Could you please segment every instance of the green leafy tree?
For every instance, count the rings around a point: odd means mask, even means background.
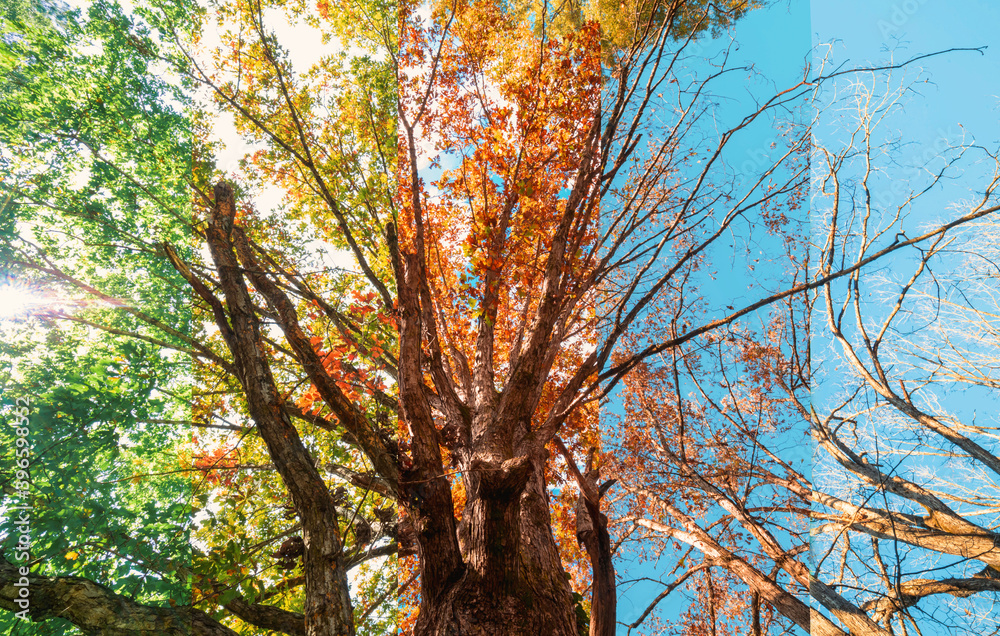
[[[184,119],[163,99],[180,94],[147,72],[152,44],[127,14],[111,4],[96,4],[86,17],[77,11],[23,3],[8,6],[3,19],[0,160],[3,165],[3,277],[5,294],[37,292],[35,317],[3,322],[2,406],[5,420],[13,419],[16,406],[29,402],[30,486],[28,499],[14,497],[16,430],[2,427],[5,520],[15,502],[30,508],[31,550],[26,556],[14,550],[20,535],[8,524],[3,529],[3,609],[20,612],[9,592],[21,566],[29,566],[32,596],[27,618],[6,611],[0,617],[5,633],[79,633],[69,622],[88,630],[123,628],[155,620],[184,634],[193,617],[182,609],[191,602],[190,479],[179,471],[185,429],[177,424],[190,420],[190,370],[184,356],[162,352],[188,348],[191,315],[180,279],[149,247],[132,239],[150,227],[179,241],[188,234],[175,214],[150,204],[139,179],[154,173],[162,181],[156,197],[183,210],[185,162],[166,164],[162,158],[191,155]],[[108,617],[96,601],[123,602],[118,617]],[[143,330],[150,323],[161,326],[155,338]]]

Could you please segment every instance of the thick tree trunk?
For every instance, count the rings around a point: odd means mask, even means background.
[[[414,634],[418,636],[519,636],[578,636],[572,593],[552,535],[549,508],[543,476],[544,459],[519,458],[505,462],[498,468],[480,464],[464,475],[469,494],[459,533],[463,565],[452,580],[437,596],[424,596]],[[433,558],[432,554],[422,554],[422,561]]]

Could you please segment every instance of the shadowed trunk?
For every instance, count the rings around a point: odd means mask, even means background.
[[[543,479],[544,458],[539,457],[532,461],[524,457],[504,462],[497,469],[478,462],[470,472],[464,474],[468,497],[462,521],[458,529],[463,565],[436,596],[424,598],[414,633],[421,636],[478,635],[527,635],[579,636],[571,590],[552,535],[548,500]],[[423,554],[422,561],[433,560],[433,554]]]

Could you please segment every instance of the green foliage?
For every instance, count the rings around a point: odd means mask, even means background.
[[[29,418],[31,501],[23,502],[11,496],[9,468],[15,465],[16,432],[10,427],[0,427],[0,456],[5,488],[3,506],[30,502],[33,572],[49,575],[76,575],[103,583],[118,593],[149,604],[184,603],[189,583],[190,482],[185,474],[177,472],[179,441],[176,426],[155,423],[183,416],[179,408],[156,388],[170,385],[179,370],[161,357],[157,349],[140,342],[116,339],[76,328],[42,324],[26,324],[24,329],[7,328],[0,348],[3,420],[11,422],[14,403],[20,397],[33,405]],[[15,537],[4,528],[3,550],[10,558]],[[0,626],[13,617],[1,614]]]
[[[597,20],[601,23],[605,53],[611,56],[635,46],[643,48],[654,40],[657,32],[665,23],[670,25],[669,33],[672,40],[683,41],[707,32],[716,35],[733,24],[751,10],[762,6],[763,2],[756,0],[727,0],[723,2],[714,2],[707,0],[685,0],[678,2],[663,0],[590,0],[584,11],[588,18]]]
[[[30,400],[32,571],[45,575],[81,575],[138,602],[159,605],[188,603],[190,595],[190,478],[180,470],[180,453],[189,436],[181,422],[190,420],[190,371],[184,357],[164,347],[184,347],[192,326],[188,294],[182,280],[159,256],[154,244],[135,237],[153,235],[189,253],[191,242],[186,186],[191,146],[181,87],[160,78],[153,26],[114,3],[98,1],[85,12],[26,2],[8,5],[0,20],[0,168],[5,176],[0,186],[0,254],[5,264],[2,278],[45,295],[45,305],[31,318],[0,324],[0,417],[9,422],[17,398]],[[5,486],[1,506],[11,505],[10,471],[16,439],[10,427],[0,427],[0,472]],[[134,307],[170,330],[152,339]],[[78,633],[70,625],[48,620],[33,633]],[[0,632],[15,633],[17,619],[5,612],[0,615]],[[12,559],[10,527],[0,530],[5,556]],[[101,292],[84,300],[87,289]]]

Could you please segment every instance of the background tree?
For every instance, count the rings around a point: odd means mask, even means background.
[[[187,156],[183,118],[159,100],[173,88],[154,77],[116,73],[122,67],[146,63],[127,43],[127,15],[109,6],[95,9],[89,20],[74,12],[41,13],[28,2],[5,5],[3,16],[0,162],[3,166],[2,222],[3,334],[0,375],[3,421],[11,423],[18,400],[29,402],[31,499],[17,497],[16,429],[1,427],[4,525],[0,566],[0,624],[4,633],[78,634],[68,620],[87,629],[134,627],[158,619],[165,632],[184,633],[203,615],[187,609],[190,571],[190,481],[175,470],[182,443],[177,424],[189,420],[186,355],[161,355],[164,345],[180,351],[190,346],[183,336],[191,318],[184,293],[177,294],[177,276],[145,246],[130,240],[142,228],[155,227],[166,236],[182,236],[171,216],[146,204],[146,195],[133,176],[113,170],[111,158],[128,156],[136,174],[155,172],[163,181],[157,196],[176,205],[187,198],[174,187],[185,164],[157,165],[157,153]],[[14,617],[18,565],[31,567],[31,623]],[[30,507],[30,556],[14,548],[20,537],[10,507],[16,504]],[[32,299],[36,320],[19,323],[18,300]],[[121,603],[115,617],[101,611],[94,599]],[[108,47],[98,51],[85,45],[103,37]],[[73,295],[73,287],[84,284],[94,296]],[[160,326],[154,337],[142,328],[148,321]],[[144,141],[136,148],[133,131],[142,131]],[[53,210],[59,210],[60,222],[52,225]],[[121,97],[127,86],[133,99]]]
[[[393,118],[384,111],[395,103],[385,64],[364,56],[323,60],[312,76],[289,75],[286,56],[267,35],[261,4],[218,5],[212,18],[249,29],[246,35],[222,33],[222,47],[206,54],[195,50],[203,13],[190,3],[145,4],[129,17],[113,5],[97,4],[84,16],[50,8],[33,13],[38,30],[16,22],[17,33],[4,39],[11,78],[5,133],[25,164],[57,160],[51,172],[18,165],[23,179],[7,184],[10,246],[16,277],[43,285],[61,281],[66,298],[95,296],[119,309],[99,315],[73,307],[59,316],[122,337],[131,337],[194,357],[195,391],[181,397],[193,415],[170,421],[181,440],[192,425],[200,429],[191,448],[193,478],[195,555],[180,584],[192,595],[138,597],[146,606],[103,591],[93,604],[95,587],[84,580],[32,581],[39,594],[63,593],[67,584],[89,594],[87,607],[60,613],[86,630],[107,628],[112,615],[122,630],[159,614],[162,623],[146,628],[162,634],[171,619],[181,633],[233,633],[188,603],[193,603],[244,634],[273,629],[305,634],[307,613],[318,607],[312,629],[331,634],[359,628],[380,634],[396,617],[384,602],[396,588],[395,567],[371,568],[355,578],[360,590],[356,622],[348,598],[347,570],[395,554],[398,522],[383,498],[390,493],[362,458],[345,446],[317,402],[319,387],[311,386],[301,368],[282,366],[280,347],[244,322],[238,335],[273,353],[272,387],[280,386],[287,410],[302,423],[308,450],[296,439],[290,452],[269,455],[265,440],[247,425],[249,406],[225,338],[231,331],[205,329],[219,305],[211,292],[190,310],[192,288],[206,271],[196,248],[205,235],[204,221],[190,215],[190,192],[214,208],[212,146],[204,137],[213,120],[197,113],[188,121],[178,113],[199,85],[237,114],[236,125],[280,143],[303,109],[337,110],[343,119],[316,117],[318,139],[339,138],[337,166],[325,154],[312,166],[321,187],[355,192],[355,198],[318,200],[292,186],[302,185],[281,161],[288,146],[258,154],[246,171],[291,189],[287,222],[265,224],[250,207],[240,206],[241,222],[254,241],[270,242],[269,265],[293,264],[306,272],[295,282],[315,286],[330,298],[310,301],[316,333],[310,341],[337,379],[336,389],[366,410],[376,430],[363,441],[392,447],[391,374],[376,361],[390,359],[397,338],[385,311],[373,311],[374,294],[359,287],[357,274],[328,268],[316,253],[318,239],[336,237],[334,248],[356,248],[360,262],[387,269],[364,232],[360,247],[350,232],[372,220],[352,207],[350,228],[336,205],[356,205],[379,211],[379,191],[390,195],[376,165],[368,182],[349,171],[380,157],[379,147],[394,142]],[[343,15],[321,10],[314,18],[364,44],[371,33]],[[276,101],[268,92],[275,83],[286,88],[296,81],[315,82],[299,90],[308,99],[298,103],[285,91]],[[77,215],[97,223],[67,237],[62,228]],[[36,220],[36,248],[12,223]],[[312,527],[295,522],[295,498],[309,512]],[[146,297],[126,283],[135,280],[161,289]],[[395,471],[396,454],[382,451],[380,468]],[[304,562],[290,538],[304,530]],[[173,86],[148,74],[150,70],[176,80]],[[288,488],[303,478],[311,492]],[[308,100],[311,95],[333,94],[334,101]],[[228,68],[238,68],[236,81],[226,84]],[[145,132],[147,143],[136,143],[133,132]],[[331,485],[317,483],[317,466]],[[330,577],[330,557],[340,563]],[[48,618],[39,602],[37,620]],[[384,21],[384,7],[372,15]],[[326,599],[341,598],[339,609]]]
[[[926,214],[946,196],[967,216],[982,216],[980,221],[933,235],[930,240],[903,251],[880,271],[858,272],[840,284],[826,285],[818,295],[813,350],[816,358],[810,423],[821,457],[814,464],[814,525],[817,575],[833,594],[840,593],[887,633],[994,631],[999,627],[992,609],[997,588],[996,509],[988,495],[998,467],[992,424],[977,415],[991,399],[995,370],[987,361],[995,356],[996,284],[995,250],[988,238],[995,235],[1000,173],[996,150],[978,145],[971,137],[961,143],[920,153],[901,164],[913,177],[915,188],[889,207],[873,203],[866,194],[887,186],[891,171],[880,173],[855,163],[855,155],[840,147],[823,148],[826,177],[819,190],[823,212],[829,213],[831,230],[816,257],[823,269],[848,257],[858,261],[887,243],[903,244],[932,224],[937,214]],[[860,109],[852,127],[868,138],[883,139],[878,127],[900,98],[876,77],[860,81],[853,95]],[[858,227],[848,239],[830,239],[837,228]],[[861,175],[859,179],[839,178],[843,173]]]

